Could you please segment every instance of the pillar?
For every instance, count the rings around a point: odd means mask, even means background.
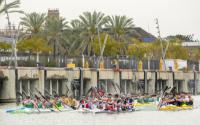
[[[144,90],[145,88],[144,93],[148,93],[148,84],[147,75],[147,71],[144,71],[144,86],[145,84]]]
[[[127,94],[127,80],[123,80],[126,82],[124,82],[125,86],[124,85],[125,90],[125,94]]]
[[[44,89],[46,78],[46,70],[40,70],[39,68],[38,72],[39,76],[39,82],[38,89],[44,96]]]
[[[52,80],[50,78],[49,82],[50,90],[49,91],[51,95],[53,94],[53,90],[52,86],[53,88],[52,84]]]
[[[62,95],[67,95],[68,93],[67,92],[69,88],[68,88],[67,84],[67,80],[62,80],[61,82],[62,82],[61,84],[62,88],[61,86],[62,91],[61,89],[62,94],[61,92]]]
[[[15,102],[16,100],[16,84],[17,74],[16,76],[17,70],[13,69],[7,69],[7,73],[8,79],[5,79],[2,84],[3,84],[2,86],[2,90],[1,89],[0,91],[2,91],[0,96],[0,102]]]
[[[189,80],[186,76],[183,81],[181,87],[182,87],[181,91],[182,89],[182,92],[189,92],[188,88],[188,84]]]
[[[80,99],[83,95],[83,70],[84,69],[80,68]]]
[[[168,75],[168,78],[166,82],[166,86],[170,87],[172,88],[167,91],[167,92],[171,92],[170,91],[173,87],[173,81],[174,83],[173,77],[173,73],[171,72],[166,72],[166,75]]]
[[[29,93],[27,93],[30,97],[30,90],[31,92],[30,87],[30,80],[28,78],[27,83],[27,87],[28,91],[27,92]]]
[[[155,94],[155,86],[156,80],[156,76],[155,72],[149,72],[151,73],[151,77],[149,81],[148,79],[148,94]]]
[[[120,86],[121,78],[121,74],[120,76],[121,72],[119,71],[114,71],[114,83],[115,87],[114,85],[115,88],[113,88],[117,90],[114,90],[114,93],[120,93],[120,91],[117,86]]]
[[[200,94],[200,72],[196,72],[197,85],[196,86],[197,90],[197,94]]]
[[[19,90],[21,94],[22,92],[22,80],[19,81],[20,90]]]
[[[57,78],[56,83],[56,93],[59,94],[59,80]]]

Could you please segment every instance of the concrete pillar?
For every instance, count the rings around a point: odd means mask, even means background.
[[[185,78],[182,83],[181,86],[182,90],[181,88],[182,92],[189,92],[188,87],[188,85],[189,79],[185,77]]]
[[[124,80],[124,94],[127,94],[127,80]]]
[[[93,87],[97,87],[97,71],[91,71],[91,86]]]
[[[194,88],[195,86],[194,90],[194,94],[197,95],[198,93],[198,80],[199,82],[198,76],[198,72],[196,71],[194,71],[194,84],[195,84]]]
[[[84,94],[86,94],[89,90],[91,87],[97,87],[97,71],[95,70],[87,70],[83,71],[84,74],[82,75],[87,76],[88,73],[89,78],[85,78],[84,81],[84,87],[83,91],[84,89]]]
[[[155,72],[151,72],[151,78],[152,79],[148,80],[148,94],[155,94],[155,86],[156,80],[156,76]]]
[[[59,80],[56,80],[56,92],[58,95],[60,90],[59,89]]]
[[[145,88],[144,93],[148,93],[148,84],[147,75],[147,71],[144,71],[144,87],[145,85],[144,90]]]
[[[46,71],[44,70],[38,70],[38,76],[39,74],[38,78],[39,76],[39,81],[38,84],[39,82],[38,89],[44,96],[44,89],[46,77]]]
[[[61,89],[62,88],[61,92],[63,92],[60,94],[64,95],[68,94],[67,91],[67,80],[62,80],[62,82],[61,87],[62,85]]]
[[[83,96],[83,70],[84,69],[80,68],[80,96],[79,94],[80,98]]]
[[[20,90],[19,90],[21,94],[22,92],[22,80],[19,81],[19,86]]]
[[[167,72],[168,78],[166,82],[166,86],[170,87],[172,88],[167,91],[167,92],[171,92],[170,91],[173,87],[173,81],[174,83],[173,77],[173,73],[172,72],[168,72],[168,74]]]
[[[50,78],[49,83],[50,88],[49,91],[52,96],[53,92],[53,89],[52,80]]]
[[[4,79],[3,84],[2,82],[3,86],[2,84],[2,90],[1,89],[0,91],[2,91],[0,96],[0,102],[15,102],[16,100],[16,74],[15,69],[7,69],[8,75],[8,79]]]
[[[106,93],[110,93],[108,91],[108,80],[105,80],[106,87],[105,90],[106,88]]]
[[[30,90],[31,92],[30,87],[30,80],[27,80],[27,87],[28,91],[27,89],[27,93],[30,97]]]
[[[120,86],[121,79],[120,76],[120,72],[118,71],[115,72],[114,70],[114,84],[116,84],[115,87],[116,90],[114,90],[114,93],[120,93],[120,91],[117,86]]]
[[[35,88],[38,88],[39,83],[37,82],[40,80],[36,79],[38,80],[32,80],[31,83],[30,90],[31,90],[33,94],[37,94],[37,90],[36,92]]]
[[[197,90],[197,94],[200,94],[200,72],[196,72],[196,77],[197,81],[195,82],[197,82],[196,86]]]

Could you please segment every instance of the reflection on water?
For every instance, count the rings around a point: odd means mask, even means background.
[[[131,113],[113,114],[96,114],[98,115],[90,114],[84,114],[76,112],[66,112],[54,113],[32,114],[11,114],[5,113],[5,109],[12,107],[16,107],[15,106],[14,104],[8,104],[0,105],[0,125],[68,125],[121,125],[200,125],[200,96],[194,98],[195,102],[194,106],[199,108],[189,111],[179,111],[173,112],[151,111],[140,111]]]

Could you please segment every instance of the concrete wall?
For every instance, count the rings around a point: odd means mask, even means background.
[[[131,70],[125,70],[115,71],[111,69],[98,69],[100,70],[92,69],[82,69],[82,77],[81,74],[80,69],[51,68],[40,69],[36,68],[20,68],[14,69],[0,68],[0,70],[5,78],[1,78],[0,87],[0,101],[3,102],[14,101],[16,98],[16,86],[24,79],[28,81],[30,80],[33,85],[31,85],[32,89],[36,88],[44,94],[45,86],[45,82],[49,79],[62,79],[61,90],[64,95],[68,87],[69,90],[68,95],[73,95],[73,91],[71,88],[71,84],[73,80],[78,80],[82,86],[82,93],[86,93],[91,87],[97,87],[98,80],[108,80],[112,81],[115,85],[108,88],[110,93],[118,93],[120,92],[118,88],[123,80],[128,80],[129,84],[127,88],[127,92],[136,93],[142,92],[137,90],[132,90],[133,86],[137,86],[140,81],[144,81],[145,85],[145,93],[154,94],[155,92],[155,87],[158,80],[162,80],[166,81],[166,85],[170,87],[174,87],[174,81],[180,81],[181,90],[185,92],[189,92],[188,87],[188,82],[195,79],[196,93],[200,93],[200,72],[172,72],[146,71],[138,72]],[[82,80],[84,82],[81,82],[81,78]]]
[[[6,102],[15,101],[16,99],[16,86],[15,82],[16,84],[15,79],[16,81],[15,76],[15,70],[13,69],[1,69],[1,70],[3,73],[5,77],[5,79],[2,79],[0,94],[0,102]]]

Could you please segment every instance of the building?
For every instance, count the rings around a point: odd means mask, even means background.
[[[197,41],[193,42],[182,42],[182,46],[185,47],[200,47],[200,41]]]
[[[130,33],[129,34],[130,37],[136,38],[143,42],[154,42],[157,38],[155,36],[141,28],[142,27],[134,27],[133,29],[132,27],[132,32]]]
[[[48,17],[52,17],[59,18],[60,17],[59,10],[57,9],[49,9],[48,12]]]

